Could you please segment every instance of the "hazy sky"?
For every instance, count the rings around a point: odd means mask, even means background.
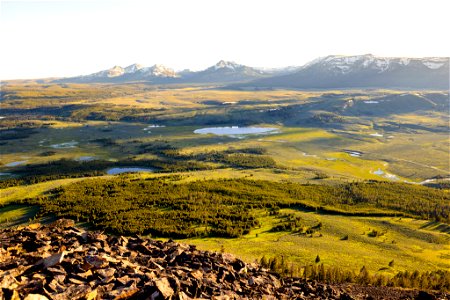
[[[438,0],[291,0],[195,0],[101,1],[7,1],[1,0],[1,59],[0,78],[4,79],[78,75],[90,73],[117,65],[126,66],[136,62],[148,66],[158,63],[177,69],[189,68],[195,70],[203,69],[222,59],[258,67],[279,67],[291,65],[301,65],[317,57],[332,54],[363,54],[370,53],[381,56],[450,56],[449,25],[450,0]]]

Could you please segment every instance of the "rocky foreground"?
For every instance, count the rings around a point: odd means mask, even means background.
[[[61,219],[49,225],[34,224],[13,229],[0,230],[0,299],[53,300],[72,299],[231,299],[447,299],[448,295],[386,288],[351,286],[334,286],[313,281],[291,278],[283,279],[256,264],[248,264],[230,255],[197,250],[195,246],[180,244],[172,241],[164,242],[136,237],[127,238],[108,235],[98,232],[85,231],[75,227],[73,221]]]

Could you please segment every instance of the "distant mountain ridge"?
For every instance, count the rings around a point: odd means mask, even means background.
[[[175,78],[179,77],[175,71],[162,65],[154,65],[150,67],[144,67],[139,64],[133,64],[124,68],[119,66],[115,66],[109,69],[97,72],[92,74],[60,79],[56,81],[63,82],[92,83],[99,82],[122,82],[133,81],[152,80],[156,78]]]
[[[246,86],[257,88],[272,88],[276,87],[289,88],[323,89],[332,88],[424,88],[449,89],[449,57],[413,58],[403,58],[377,57],[370,54],[366,55],[351,56],[333,55],[319,58],[308,63],[294,72],[289,74],[262,79],[251,82],[251,84]]]
[[[353,56],[333,55],[318,58],[302,66],[290,66],[285,68],[273,69],[255,68],[228,61],[221,60],[216,64],[204,70],[198,71],[185,70],[177,72],[170,68],[158,64],[148,67],[136,64],[125,67],[115,66],[110,69],[105,70],[88,75],[59,79],[55,82],[98,83],[115,83],[140,81],[158,84],[169,83],[216,83],[229,84],[229,88],[303,88],[307,89],[346,88],[426,88],[449,89],[449,57],[416,58],[396,57],[377,57],[370,54]]]
[[[213,66],[201,71],[196,71],[184,70],[176,73],[173,69],[157,64],[151,67],[144,67],[138,64],[134,64],[124,68],[119,66],[115,66],[109,69],[87,75],[58,79],[57,82],[95,83],[109,82],[114,83],[122,82],[143,81],[154,83],[224,83],[243,82],[270,76],[273,73],[267,72],[254,68],[235,63],[235,62],[221,60]]]
[[[209,83],[218,82],[234,82],[247,81],[260,78],[269,76],[269,73],[254,68],[228,61],[221,60],[216,64],[202,71],[188,73],[184,74],[184,78],[191,82]]]

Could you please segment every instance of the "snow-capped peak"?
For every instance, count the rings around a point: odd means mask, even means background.
[[[355,55],[351,56],[339,55],[330,55],[318,60],[318,62],[334,64],[339,64],[352,65],[358,62],[362,62],[363,64],[367,65],[374,61],[375,60],[375,56],[371,54],[367,54],[363,55]]]
[[[298,71],[302,69],[302,66],[295,66],[291,65],[293,66],[281,67],[277,67],[273,68],[267,67],[255,67],[254,69],[259,72],[264,74],[275,75],[281,75],[293,73]]]
[[[242,65],[236,63],[231,61],[227,61],[221,60],[216,64],[214,66],[214,70],[226,68],[229,69],[234,70],[242,66]]]
[[[133,73],[143,68],[143,66],[139,64],[135,64],[137,63],[130,65],[124,68],[124,72],[127,73]]]
[[[162,65],[155,65],[151,67],[144,67],[139,64],[133,64],[123,68],[119,66],[115,66],[109,69],[88,75],[82,77],[89,78],[103,78],[105,77],[110,78],[117,77],[121,76],[125,74],[136,74],[136,75],[140,74],[145,76],[156,77],[178,77],[177,73],[173,70]]]
[[[147,75],[158,77],[178,77],[177,73],[174,70],[163,65],[157,64],[156,64],[151,67],[146,67],[139,70]]]
[[[120,76],[124,74],[124,70],[122,67],[118,66],[115,66],[111,68],[106,70],[105,70],[92,74],[85,76],[88,77],[106,77],[110,78]]]
[[[420,63],[431,69],[437,69],[445,65],[447,58],[421,58],[421,59],[398,57],[378,57],[371,54],[366,54],[364,55],[355,55],[351,56],[339,55],[332,55],[316,59],[304,65],[302,69],[305,69],[313,67],[319,67],[333,73],[344,74],[363,69],[367,69],[382,73],[390,69],[410,65],[411,62]]]
[[[424,59],[422,62],[427,68],[432,69],[438,69],[442,67],[447,63],[448,65],[450,58],[446,57],[448,58],[432,58]]]

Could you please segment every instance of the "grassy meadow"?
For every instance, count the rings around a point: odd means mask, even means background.
[[[270,229],[280,221],[277,217],[269,216],[265,213],[261,213],[260,219],[262,224],[260,228],[252,230],[248,235],[235,239],[214,238],[192,239],[180,240],[183,242],[197,245],[201,249],[227,252],[232,253],[248,261],[260,260],[264,255],[268,258],[282,256],[290,263],[302,266],[314,263],[314,259],[319,255],[322,263],[329,266],[339,266],[356,271],[365,266],[373,273],[385,272],[392,275],[399,271],[408,270],[430,271],[437,269],[449,270],[450,247],[449,230],[442,232],[438,230],[427,229],[428,221],[405,218],[377,217],[354,217],[322,214],[291,209],[282,209],[281,213],[292,213],[313,224],[319,222],[323,224],[320,237],[316,234],[311,237],[283,232],[270,232]],[[374,229],[388,232],[380,237],[369,237],[367,233]],[[387,265],[392,259],[396,263],[392,268]],[[344,236],[348,236],[348,240],[343,240]]]

